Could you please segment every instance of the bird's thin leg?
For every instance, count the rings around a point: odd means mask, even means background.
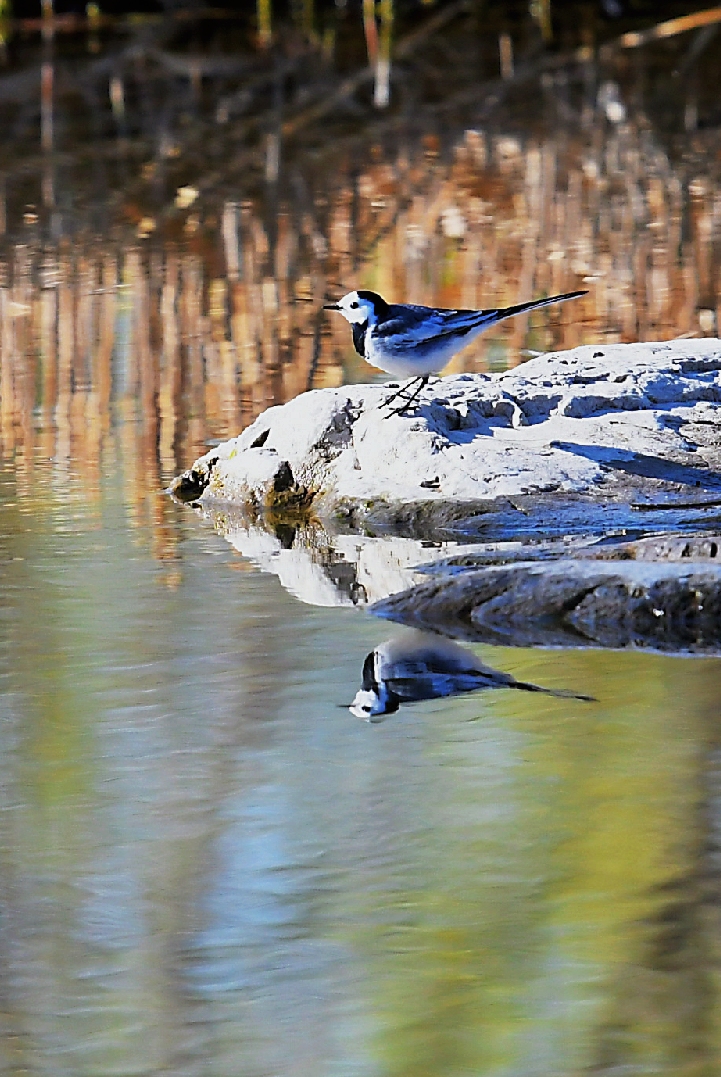
[[[417,379],[417,383],[413,392],[409,395],[408,399],[404,401],[400,407],[392,410],[388,414],[388,416],[396,414],[401,415],[406,413],[411,405],[417,400],[428,382],[430,375],[423,375]]]
[[[409,390],[410,386],[414,384],[419,379],[413,378],[401,385],[399,389],[384,400],[378,407],[384,407],[392,402]]]
[[[405,384],[395,393],[383,401],[380,407],[385,407],[404,394],[409,393],[407,399],[404,399],[400,408],[391,410],[388,414],[399,414],[404,412],[408,407],[418,396],[429,380],[429,375],[424,375],[410,380]]]

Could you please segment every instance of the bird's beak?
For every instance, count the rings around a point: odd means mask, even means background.
[[[322,309],[339,311],[340,307],[336,304],[325,304]]]

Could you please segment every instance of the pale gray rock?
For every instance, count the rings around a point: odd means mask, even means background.
[[[180,499],[243,505],[259,513],[347,518],[350,523],[413,530],[412,520],[445,522],[495,509],[505,499],[540,497],[557,506],[578,497],[608,503],[655,501],[660,497],[702,499],[721,494],[719,412],[721,397],[721,342],[717,338],[641,344],[591,346],[540,356],[511,371],[499,375],[457,374],[432,382],[410,414],[389,416],[381,406],[389,391],[386,386],[364,384],[307,392],[284,405],[268,409],[247,430],[200,458],[172,489]]]

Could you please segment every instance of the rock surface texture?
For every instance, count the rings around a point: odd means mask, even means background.
[[[428,628],[453,638],[501,645],[624,648],[633,647],[680,653],[718,654],[721,647],[721,574],[716,563],[610,562],[566,559],[547,563],[518,563],[510,566],[479,569],[437,579],[391,596],[372,607],[377,615],[418,628]]]
[[[390,527],[394,511],[401,519],[409,506],[490,505],[509,498],[540,497],[548,505],[579,496],[609,505],[634,501],[636,509],[663,499],[701,501],[721,495],[721,341],[715,338],[640,344],[591,346],[540,356],[511,371],[496,375],[464,374],[442,378],[428,385],[417,406],[405,415],[389,415],[382,405],[389,387],[365,384],[307,392],[286,404],[268,409],[247,430],[203,456],[173,486],[180,499],[227,502],[281,515],[302,511],[361,525],[384,507]]]

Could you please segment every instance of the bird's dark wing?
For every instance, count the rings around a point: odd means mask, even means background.
[[[388,316],[373,328],[373,336],[395,349],[402,350],[421,347],[433,341],[461,338],[473,331],[487,327],[510,317],[588,294],[582,290],[531,301],[504,308],[491,308],[482,310],[450,309],[439,309],[422,306],[393,304],[388,309]]]
[[[440,339],[462,338],[472,331],[486,324],[491,324],[498,319],[498,310],[485,311],[438,309],[419,306],[406,306],[394,305],[389,308],[389,317],[374,326],[373,337],[400,350],[421,346]]]
[[[440,651],[435,653],[430,649],[425,649],[417,656],[407,656],[396,658],[382,676],[383,681],[387,688],[405,702],[417,701],[448,696],[480,689],[505,686],[514,679],[502,672],[476,665],[472,659],[467,660],[461,656]]]
[[[434,673],[428,671],[415,677],[394,677],[386,679],[384,683],[387,689],[404,702],[415,702],[461,694],[487,688],[507,687],[505,680],[472,672],[458,673]]]

